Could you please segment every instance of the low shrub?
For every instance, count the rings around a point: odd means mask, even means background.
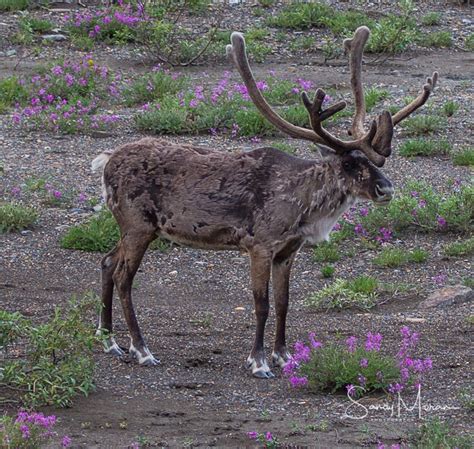
[[[432,26],[439,25],[441,22],[441,17],[442,19],[441,13],[432,11],[426,14],[421,18],[421,23],[425,26]]]
[[[267,19],[267,24],[274,27],[278,27],[298,30],[302,30],[314,27],[323,27],[327,18],[332,15],[332,10],[329,6],[318,2],[315,3],[299,4],[292,4],[286,7],[278,14]]]
[[[30,228],[34,225],[38,217],[38,213],[33,208],[14,203],[8,203],[4,204],[0,204],[0,233],[20,231]]]
[[[451,117],[458,111],[460,107],[458,103],[456,101],[452,100],[447,100],[443,105],[443,112],[447,117]]]
[[[474,236],[466,239],[456,241],[448,244],[444,246],[444,252],[447,256],[456,257],[462,257],[469,256],[474,254]]]
[[[472,148],[466,148],[461,150],[453,155],[453,161],[454,165],[466,166],[473,167],[474,165],[474,147],[470,147]]]
[[[2,345],[6,360],[0,373],[0,382],[11,386],[22,392],[22,399],[25,404],[31,406],[53,405],[63,407],[71,405],[75,396],[79,394],[87,395],[94,389],[93,376],[95,365],[92,355],[92,348],[97,339],[93,328],[84,318],[92,309],[97,311],[98,301],[95,296],[89,295],[80,300],[72,299],[67,310],[57,307],[51,319],[43,324],[35,325],[20,315],[3,312],[5,320],[1,327]],[[21,342],[27,351],[21,358],[9,356],[8,347],[15,346]],[[18,350],[11,353],[17,354]]]
[[[337,244],[330,242],[322,242],[313,248],[313,261],[318,262],[335,262],[339,260],[340,256]]]
[[[441,130],[445,127],[446,123],[444,119],[438,116],[432,115],[414,115],[416,116],[410,117],[403,122],[403,129],[406,131],[407,135],[413,136],[429,134],[432,134]]]
[[[7,11],[5,12],[18,11],[25,10],[30,4],[30,0],[0,0],[0,11]]]
[[[366,337],[365,344],[359,345],[356,336],[351,336],[346,339],[344,345],[338,342],[321,343],[315,339],[314,333],[309,335],[310,345],[298,341],[294,347],[294,355],[283,371],[293,387],[305,387],[314,392],[325,391],[335,392],[344,390],[350,397],[359,397],[374,391],[383,391],[394,394],[404,390],[412,385],[417,386],[421,384],[423,375],[432,368],[432,359],[413,359],[413,353],[419,338],[418,333],[411,331],[407,326],[401,328],[402,339],[399,350],[395,356],[382,354],[381,350],[383,335],[369,332]]]
[[[436,449],[440,448],[447,449],[468,449],[472,448],[472,439],[467,436],[463,436],[456,433],[458,432],[451,428],[449,424],[440,420],[438,417],[430,419],[429,421],[423,423],[415,435],[416,449]]]
[[[17,103],[23,103],[27,100],[28,96],[28,92],[24,86],[22,81],[16,76],[11,76],[0,80],[0,114],[5,113],[8,109],[12,107]]]
[[[375,236],[379,234],[381,228],[390,226],[391,231],[399,232],[409,229],[416,229],[422,232],[467,232],[472,231],[474,219],[474,187],[468,184],[459,186],[450,194],[442,195],[434,191],[432,187],[422,182],[411,182],[385,207],[372,209],[364,216],[357,219],[360,232]]]
[[[451,47],[453,43],[452,34],[448,31],[440,31],[438,32],[434,32],[421,35],[423,36],[419,40],[420,45],[425,46],[423,47],[447,48]]]
[[[62,248],[94,252],[106,252],[111,250],[117,243],[120,237],[120,233],[118,225],[110,210],[104,209],[82,224],[71,227],[61,239],[60,243]],[[170,248],[170,243],[162,239],[158,238],[150,244],[150,249],[165,252]]]
[[[374,258],[373,262],[377,265],[383,267],[395,268],[406,264],[411,262],[414,263],[422,263],[426,261],[428,257],[428,253],[421,249],[416,249],[411,251],[407,251],[399,248],[383,248],[381,252]]]
[[[8,449],[12,448],[19,449],[35,449],[56,443],[56,447],[69,447],[71,443],[71,438],[66,435],[60,438],[54,430],[54,426],[57,420],[55,415],[46,416],[41,413],[22,411],[18,412],[16,419],[6,414],[0,417],[0,440],[3,448]]]
[[[331,278],[333,275],[335,271],[335,268],[331,265],[326,265],[321,268],[321,273],[324,278]]]
[[[366,111],[369,112],[382,100],[388,98],[389,94],[388,90],[378,88],[373,86],[369,88],[365,91],[365,97]]]
[[[421,156],[425,157],[441,155],[446,155],[450,153],[452,149],[450,143],[446,140],[429,140],[421,138],[417,139],[410,139],[403,142],[398,151],[401,156],[408,157],[412,157]]]
[[[319,309],[329,310],[330,309],[342,309],[354,307],[365,311],[369,310],[375,306],[378,295],[377,289],[378,285],[377,281],[359,278],[351,281],[340,279],[336,279],[332,284],[328,285],[309,296],[305,301],[305,305]]]

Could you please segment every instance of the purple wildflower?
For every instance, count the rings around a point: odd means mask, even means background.
[[[300,79],[297,80],[298,83],[303,90],[310,90],[312,87],[312,82],[308,80],[305,80],[300,78]]]
[[[362,224],[358,223],[354,228],[354,232],[358,235],[365,236],[367,235],[367,231],[363,228]]]
[[[265,438],[267,441],[271,441],[273,440],[273,436],[272,436],[271,432],[267,432],[265,436]]]
[[[368,332],[366,341],[365,348],[368,351],[379,351],[380,349],[382,339],[382,335],[380,333],[374,334],[370,332]]]
[[[61,441],[62,447],[69,447],[72,441],[70,437],[66,435],[62,438],[62,443]]]
[[[368,208],[364,207],[362,208],[361,208],[359,212],[361,216],[367,216],[369,212]]]
[[[354,396],[356,392],[355,386],[351,384],[347,384],[349,385],[346,385],[347,394],[350,396]]]
[[[432,281],[436,284],[437,287],[443,287],[446,282],[447,278],[446,274],[441,273],[437,275],[432,277],[431,276]]]
[[[357,339],[355,336],[351,336],[347,338],[346,341],[347,348],[350,353],[352,353],[355,351],[357,344]]]
[[[322,343],[316,340],[315,337],[315,333],[313,332],[312,331],[309,335],[309,337],[312,348],[317,349],[321,347],[322,347]]]
[[[437,222],[439,227],[442,228],[446,227],[447,223],[446,219],[441,216],[437,216]]]
[[[360,360],[359,365],[360,367],[364,368],[368,366],[368,360],[365,358],[364,358]]]
[[[342,228],[341,224],[337,222],[334,226],[333,225],[332,231],[340,231]]]
[[[247,432],[247,435],[249,438],[254,440],[258,438],[258,433],[254,431],[250,431],[252,432]]]

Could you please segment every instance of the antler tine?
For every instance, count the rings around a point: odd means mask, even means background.
[[[312,127],[317,134],[323,138],[324,142],[340,155],[351,150],[357,150],[361,151],[377,166],[383,166],[385,161],[385,157],[382,152],[380,154],[372,148],[374,140],[387,152],[386,147],[386,143],[382,136],[377,137],[379,128],[374,120],[368,132],[358,139],[350,141],[342,141],[323,128],[322,123],[323,121],[345,107],[345,103],[341,102],[329,108],[325,112],[321,109],[326,93],[321,89],[317,89],[313,102],[310,101],[306,92],[302,93],[303,102],[309,114]],[[381,130],[386,129],[386,123],[383,123]],[[389,115],[389,119],[391,125],[391,116]]]
[[[326,142],[312,130],[293,125],[285,120],[272,109],[263,96],[257,86],[248,62],[245,46],[245,41],[243,35],[238,32],[233,32],[231,36],[232,45],[227,45],[226,49],[227,55],[231,56],[242,78],[250,96],[258,110],[261,112],[264,117],[280,130],[294,138],[300,138],[323,144]]]
[[[435,71],[432,76],[433,77],[428,77],[418,97],[409,104],[403,108],[394,115],[392,117],[393,124],[394,126],[407,117],[420,107],[426,102],[433,91],[437,83],[438,77],[438,72]]]
[[[364,122],[366,111],[364,92],[361,79],[363,52],[366,44],[370,36],[370,31],[365,25],[357,28],[352,39],[344,39],[344,48],[349,52],[350,56],[351,86],[355,102],[356,111],[352,123],[351,133],[354,137],[359,138],[365,134],[364,127]]]

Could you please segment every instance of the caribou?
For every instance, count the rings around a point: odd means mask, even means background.
[[[289,300],[290,272],[297,253],[307,241],[312,244],[326,240],[339,217],[358,200],[371,200],[377,205],[386,205],[395,193],[392,184],[380,169],[390,155],[393,127],[426,102],[436,84],[437,72],[427,79],[420,94],[410,103],[393,115],[384,110],[366,130],[364,92],[361,79],[363,50],[370,34],[368,27],[359,27],[351,39],[346,39],[344,45],[349,55],[351,85],[355,106],[349,140],[340,139],[323,127],[323,122],[347,105],[342,101],[323,110],[324,91],[318,88],[312,101],[304,91],[302,101],[309,114],[311,129],[293,125],[282,118],[267,102],[258,88],[248,62],[242,33],[234,32],[227,50],[239,72],[253,102],[263,116],[286,135],[322,145],[320,156],[311,160],[296,157],[270,147],[230,153],[186,144],[171,143],[161,138],[145,138],[99,155],[92,163],[93,170],[101,170],[104,197],[119,226],[121,235],[119,242],[102,260],[102,308],[98,330],[105,333],[105,352],[122,357],[124,351],[113,338],[112,315],[113,291],[117,288],[131,340],[129,352],[142,365],[155,365],[159,363],[145,344],[132,304],[132,283],[148,245],[159,236],[181,245],[208,250],[239,250],[248,254],[250,261],[250,277],[256,316],[256,330],[254,342],[246,364],[254,377],[267,378],[275,377],[266,361],[264,349],[264,332],[269,310],[269,282],[272,278],[276,318],[276,329],[272,355],[274,365],[283,367],[291,357],[286,345],[285,329]]]

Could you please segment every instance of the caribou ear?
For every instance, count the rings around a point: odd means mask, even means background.
[[[322,159],[326,159],[330,157],[335,155],[335,151],[328,147],[323,145],[317,145],[316,148],[316,154],[320,153],[319,154],[320,158]]]

